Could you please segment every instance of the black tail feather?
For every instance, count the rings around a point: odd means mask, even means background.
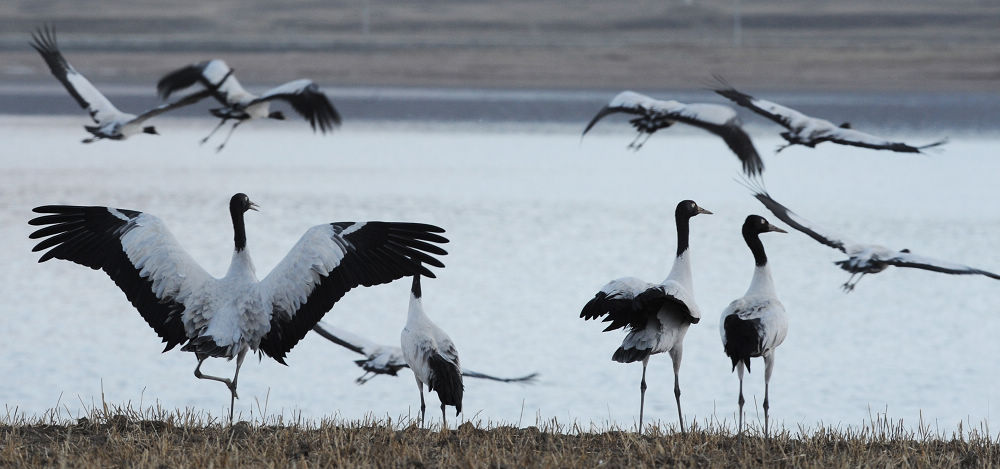
[[[440,402],[444,405],[451,405],[456,407],[456,416],[462,411],[462,401],[464,388],[461,371],[454,363],[452,363],[439,354],[435,353],[429,357],[429,365],[431,372],[428,384],[428,390],[437,392]]]
[[[650,354],[650,350],[646,349],[636,349],[632,348],[626,349],[622,347],[619,347],[612,356],[613,361],[621,363],[630,363],[645,360]]]
[[[738,365],[742,361],[746,368],[747,372],[750,372],[750,357],[760,355],[760,339],[757,330],[757,325],[760,321],[755,319],[749,320],[740,319],[737,315],[733,314],[726,317],[724,323],[725,338],[726,342],[724,346],[725,353],[732,359],[733,372]]]

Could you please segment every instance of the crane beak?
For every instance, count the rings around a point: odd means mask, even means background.
[[[259,205],[251,201],[249,205],[249,209],[254,211],[258,211]]]
[[[786,233],[788,232],[776,226],[769,224],[769,228],[768,231],[773,232]]]
[[[699,206],[697,209],[697,213],[700,214],[712,214],[714,213],[710,211]]]

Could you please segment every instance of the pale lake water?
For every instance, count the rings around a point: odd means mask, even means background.
[[[688,197],[716,214],[693,219],[691,244],[696,296],[704,317],[687,335],[680,381],[687,420],[735,422],[737,381],[722,350],[718,328],[719,312],[748,287],[754,262],[739,233],[744,216],[754,212],[776,220],[737,182],[739,163],[719,140],[703,132],[673,130],[657,133],[639,153],[624,149],[633,133],[613,124],[581,140],[579,126],[348,124],[333,136],[315,136],[300,122],[259,122],[241,127],[222,154],[196,144],[214,123],[194,118],[159,122],[162,135],[82,146],[82,117],[0,117],[0,305],[0,402],[9,414],[40,415],[58,404],[67,419],[100,402],[203,410],[221,418],[228,409],[229,395],[222,384],[193,378],[194,356],[176,350],[162,354],[159,339],[106,275],[61,260],[38,264],[29,239],[31,207],[47,204],[108,205],[151,212],[165,221],[183,246],[213,275],[225,273],[233,244],[227,205],[231,194],[245,191],[263,210],[247,215],[249,248],[262,278],[310,226],[331,221],[391,220],[433,223],[448,229],[447,267],[424,284],[425,309],[455,340],[466,367],[496,375],[541,374],[535,385],[510,385],[466,379],[464,419],[527,425],[555,418],[564,423],[632,428],[638,417],[640,364],[621,365],[609,359],[625,333],[602,333],[602,323],[578,319],[580,309],[607,280],[628,275],[659,282],[668,273],[675,248],[674,205]],[[877,414],[949,435],[959,424],[1000,428],[1000,381],[996,359],[1000,354],[1000,282],[983,277],[961,277],[898,268],[865,278],[851,295],[838,289],[848,276],[833,265],[841,254],[794,232],[764,236],[778,292],[789,314],[790,334],[778,351],[770,390],[773,422],[793,429],[823,425],[857,426]],[[851,237],[1000,272],[999,135],[957,135],[938,153],[910,156],[823,144],[818,149],[792,148],[774,156],[779,137],[766,128],[753,135],[767,165],[766,184],[773,196],[808,219]],[[239,419],[257,418],[261,412],[312,419],[412,416],[420,405],[409,371],[358,386],[354,354],[310,333],[289,355],[287,368],[269,359],[246,361],[240,377]],[[397,343],[407,309],[408,281],[350,291],[326,316],[326,321],[384,343]],[[653,357],[648,370],[647,419],[676,425],[669,356]],[[762,421],[763,365],[757,361],[746,382],[748,419]],[[230,376],[234,363],[215,360],[205,364],[208,373]],[[920,144],[942,135],[899,135]],[[436,411],[437,396],[428,396],[428,408]]]

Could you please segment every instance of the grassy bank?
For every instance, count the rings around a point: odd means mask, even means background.
[[[781,467],[986,467],[1000,465],[1000,444],[983,429],[968,432],[960,429],[945,440],[905,430],[901,423],[878,419],[856,428],[821,428],[807,432],[782,430],[767,441],[753,428],[740,440],[727,429],[697,426],[684,435],[655,426],[644,435],[613,429],[598,431],[551,422],[527,428],[490,424],[465,423],[453,430],[423,429],[409,423],[384,420],[300,422],[274,418],[256,423],[239,422],[231,426],[198,412],[150,410],[141,413],[127,409],[101,409],[74,421],[60,421],[52,415],[35,418],[7,417],[0,425],[0,467],[202,467],[598,467],[749,467],[754,466]]]

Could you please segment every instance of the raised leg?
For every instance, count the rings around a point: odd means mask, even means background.
[[[737,372],[739,380],[739,396],[738,400],[739,410],[739,416],[738,433],[742,439],[743,423],[743,408],[745,401],[743,393],[743,375],[744,369],[741,363],[737,363]]]
[[[672,360],[674,375],[674,393],[677,406],[679,422],[682,433],[686,433],[680,400],[681,393],[679,385],[679,371],[682,355],[682,350],[678,347],[676,347],[669,352]]]
[[[207,356],[197,355],[198,360],[198,364],[194,370],[194,374],[196,378],[201,379],[213,380],[225,383],[229,387],[232,389],[232,382],[229,378],[224,378],[203,374],[200,370],[202,363],[209,357]]]
[[[763,407],[765,419],[765,438],[769,438],[769,381],[774,362],[774,354],[772,353],[763,357],[765,362],[765,395],[763,403]]]
[[[203,144],[207,142],[214,133],[220,129],[228,120],[228,118],[222,118],[218,125],[205,137],[200,141],[200,144]]]
[[[643,431],[644,405],[644,398],[645,392],[647,388],[646,379],[646,370],[649,358],[648,357],[643,360],[643,369],[641,382],[640,387],[641,395],[640,406],[640,410],[639,433],[641,434]]]
[[[225,146],[235,130],[244,120],[238,120],[231,128],[226,137],[224,141],[217,147],[216,152],[220,152]]]
[[[197,355],[198,363],[194,372],[195,377],[199,379],[204,379],[218,381],[227,385],[231,393],[231,403],[230,422],[232,419],[234,399],[238,397],[236,390],[236,385],[234,380],[203,374],[199,369],[208,357],[208,355]],[[238,376],[239,368],[245,355],[245,351],[240,354],[238,358],[236,375]]]

